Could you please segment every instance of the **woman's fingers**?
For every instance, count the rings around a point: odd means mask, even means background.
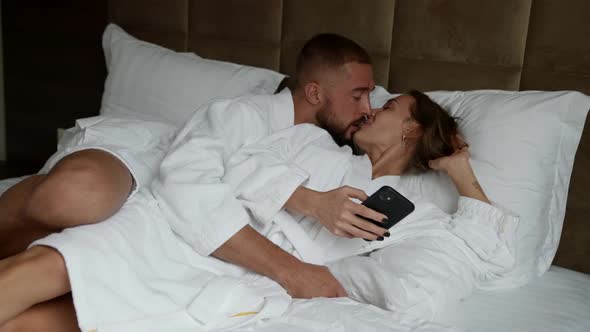
[[[370,221],[365,219],[359,215],[352,215],[349,219],[349,224],[355,228],[361,230],[361,232],[352,230],[349,228],[346,230],[350,233],[354,235],[360,235],[356,237],[361,237],[367,239],[373,240],[379,237],[386,236],[389,230],[381,226],[375,224]],[[366,237],[367,233],[371,234],[371,237]]]
[[[466,142],[462,135],[458,134],[456,134],[453,141],[453,146],[455,150],[458,150],[464,147],[468,147],[469,146]]]
[[[357,199],[363,201],[369,198],[364,191],[348,186],[344,186],[326,193],[322,197],[323,203],[320,205],[325,207],[317,217],[320,222],[335,235],[348,238],[354,237],[374,240],[388,232],[388,230],[364,219],[374,220],[378,223],[382,222],[386,216],[363,205],[352,201],[351,198]]]
[[[381,223],[383,222],[383,220],[387,218],[387,216],[383,214],[369,208],[364,205],[360,204],[356,204],[354,211],[354,214],[358,215],[371,220]]]
[[[363,191],[349,186],[345,186],[343,187],[342,187],[345,192],[346,195],[351,198],[355,198],[361,201],[363,201],[367,199],[368,198],[367,194]]]
[[[369,240],[376,240],[383,235],[379,235],[368,231],[351,223],[349,224],[344,225],[345,232],[350,233],[353,237],[357,238],[361,238]],[[373,225],[369,222],[367,222],[357,217],[355,217],[359,219],[358,223],[362,224],[363,226],[368,227],[362,223],[363,221],[367,223]]]
[[[431,169],[436,170],[441,170],[441,160],[448,157],[441,157],[443,158],[433,159],[435,160],[430,160],[428,164]]]
[[[438,170],[447,171],[454,165],[464,163],[469,161],[470,154],[469,151],[469,147],[466,145],[455,151],[452,155],[443,157],[429,161],[429,167],[434,170]]]

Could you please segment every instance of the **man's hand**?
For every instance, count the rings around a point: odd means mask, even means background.
[[[284,275],[279,282],[293,298],[302,298],[307,299],[317,297],[347,297],[346,292],[341,285],[326,267],[312,264],[302,263],[298,268]]]
[[[273,279],[286,289],[291,296],[298,298],[327,297],[345,297],[346,293],[340,284],[326,267],[305,263],[295,257],[274,244],[251,227],[246,226],[213,252],[213,256],[228,262],[245,268]]]

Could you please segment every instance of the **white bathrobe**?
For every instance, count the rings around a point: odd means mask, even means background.
[[[53,234],[32,244],[55,247],[64,257],[68,271],[78,320],[82,330],[105,329],[112,325],[125,330],[122,324],[139,319],[172,313],[194,331],[241,325],[244,321],[278,315],[285,310],[291,299],[275,281],[255,275],[248,277],[246,270],[213,258],[208,255],[251,221],[251,216],[235,197],[232,186],[221,181],[229,159],[239,149],[275,132],[293,126],[294,110],[291,92],[287,89],[276,95],[264,95],[216,100],[198,110],[178,134],[162,163],[159,174],[153,185],[153,194],[147,190],[141,190],[128,201],[116,215],[98,224],[67,229],[58,234]],[[260,205],[269,204],[268,209],[274,211],[280,209],[294,189],[305,179],[305,175],[283,163],[244,175],[265,178],[269,185],[268,192],[261,193]],[[276,186],[287,197],[279,197],[274,191]],[[109,137],[109,131],[95,130]]]
[[[228,168],[228,160],[241,148],[283,129],[294,126],[294,108],[291,92],[286,89],[278,95],[246,97],[215,102],[203,109],[196,112],[189,122],[179,133],[162,163],[159,175],[153,183],[152,189],[166,218],[175,232],[200,254],[206,256],[210,254],[242,228],[249,223],[250,218],[244,207],[235,197],[232,186],[221,180]],[[285,163],[275,165],[268,164],[263,168],[252,170],[250,176],[259,180],[267,186],[261,198],[268,210],[275,211],[282,207],[293,190],[305,179],[305,175],[298,172],[298,167],[290,167]],[[274,187],[283,189],[275,192]],[[272,197],[271,201],[263,197]]]
[[[291,96],[288,91],[278,95],[217,102],[211,105],[208,112],[198,113],[178,136],[172,151],[164,161],[160,180],[154,184],[154,195],[141,190],[113,217],[101,223],[68,229],[36,242],[58,249],[66,261],[80,328],[84,331],[150,331],[163,324],[177,330],[203,331],[241,326],[251,321],[280,315],[288,309],[290,298],[277,283],[207,255],[245,225],[250,224],[285,249],[311,262],[322,262],[353,254],[366,253],[386,244],[391,245],[359,259],[371,259],[400,243],[411,243],[428,236],[427,244],[439,245],[438,239],[451,240],[455,245],[441,251],[438,256],[453,255],[452,264],[457,265],[457,280],[466,279],[466,287],[460,281],[448,285],[449,293],[459,293],[459,298],[483,281],[501,276],[502,271],[509,269],[512,261],[508,218],[498,210],[466,199],[465,207],[454,219],[427,204],[424,210],[419,203],[413,215],[427,218],[421,223],[411,223],[409,217],[402,222],[409,225],[404,229],[392,227],[392,237],[385,241],[368,244],[361,240],[345,240],[333,237],[314,221],[285,213],[281,208],[290,195],[302,183],[317,190],[326,190],[349,184],[371,192],[371,165],[366,157],[352,156],[349,149],[336,147],[325,131],[310,125],[288,128],[293,120]],[[363,273],[364,277],[385,276],[367,284],[378,286],[374,300],[366,294],[366,284],[354,285],[359,279],[349,280],[355,271],[347,260],[340,260],[329,267],[353,297],[417,317],[428,317],[436,306],[423,303],[441,303],[438,291],[447,288],[447,279],[442,285],[439,278],[426,279],[423,285],[419,279],[408,279],[412,265],[403,266],[401,277],[387,264],[369,262],[367,269],[375,269],[376,273]],[[460,228],[468,235],[461,238],[453,226],[461,221],[469,227]],[[480,235],[482,246],[472,245]],[[381,267],[390,269],[381,274]]]

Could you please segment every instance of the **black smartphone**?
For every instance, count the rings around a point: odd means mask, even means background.
[[[371,209],[386,215],[388,219],[382,223],[360,216],[360,217],[369,221],[378,226],[389,229],[408,215],[414,211],[415,207],[413,203],[397,191],[389,186],[383,186],[365,200],[362,204]]]

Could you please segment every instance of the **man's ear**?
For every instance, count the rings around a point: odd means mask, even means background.
[[[305,85],[304,90],[307,101],[311,104],[315,106],[316,106],[321,103],[322,99],[322,95],[321,86],[316,82],[310,82]]]

